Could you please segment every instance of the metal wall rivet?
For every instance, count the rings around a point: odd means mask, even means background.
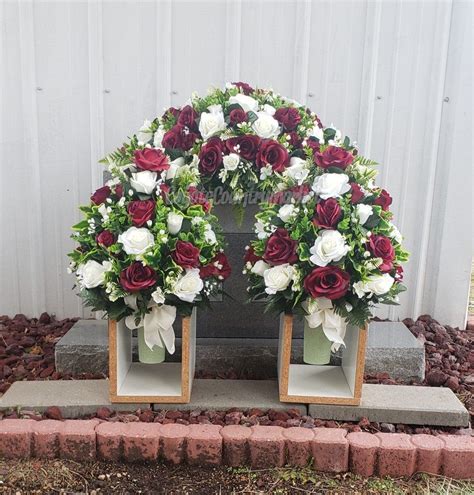
[[[172,91],[171,92],[172,95],[176,95],[179,93],[175,90],[174,90]]]
[[[376,96],[377,101],[378,100],[382,100],[382,96]]]
[[[111,90],[109,89],[104,89],[104,93],[108,93],[107,94],[111,92]]]
[[[310,92],[308,93],[308,97],[314,97],[314,93]]]
[[[36,86],[36,90],[38,91],[42,91],[42,88],[38,86],[37,88]]]
[[[445,102],[449,102],[450,101],[449,97],[446,97],[442,100]]]

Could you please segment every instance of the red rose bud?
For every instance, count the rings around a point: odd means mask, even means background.
[[[161,172],[168,169],[170,166],[168,158],[161,149],[156,149],[146,148],[142,150],[136,150],[134,154],[134,161],[138,169],[145,170],[155,172]]]
[[[180,266],[184,268],[195,268],[199,266],[199,261],[200,249],[195,246],[190,242],[178,240],[176,244],[174,251],[172,251],[171,255],[174,261]]]
[[[97,244],[101,245],[104,247],[109,247],[115,243],[115,238],[114,234],[110,231],[108,230],[104,230],[96,236],[96,240]]]
[[[295,263],[298,259],[296,252],[298,242],[290,238],[287,230],[280,227],[272,234],[268,240],[263,257],[264,261],[272,265],[279,265],[287,263]]]
[[[276,141],[269,139],[265,140],[262,140],[259,150],[256,157],[256,164],[258,168],[261,168],[270,165],[275,172],[283,172],[289,162],[289,155],[287,150],[280,144]]]
[[[164,113],[162,117],[163,118],[164,118],[168,115],[170,115],[174,117],[176,119],[178,119],[180,114],[180,110],[174,107],[169,107]]]
[[[201,205],[207,214],[211,209],[211,203],[207,199],[205,192],[200,191],[194,186],[190,186],[187,191],[188,191],[190,201],[192,205]]]
[[[349,287],[350,277],[348,273],[336,266],[328,266],[324,267],[318,267],[314,269],[310,273],[304,280],[303,284],[306,291],[314,298],[325,297],[331,300],[341,299],[347,292]]]
[[[90,198],[92,202],[96,205],[99,205],[105,202],[106,200],[110,195],[111,194],[111,190],[109,186],[104,186],[96,190]]]
[[[395,274],[394,277],[396,281],[400,282],[403,280],[404,272],[403,267],[401,266],[397,266],[395,270]]]
[[[225,145],[229,153],[237,153],[243,158],[250,161],[254,161],[257,154],[258,150],[261,140],[258,136],[250,135],[245,135],[241,136],[235,137],[225,140]]]
[[[372,235],[369,240],[368,245],[368,250],[372,253],[374,257],[381,258],[384,262],[377,268],[383,272],[389,272],[393,267],[393,261],[395,258],[395,251],[391,243],[390,239],[382,235]]]
[[[197,131],[198,129],[196,122],[198,115],[191,105],[186,105],[181,111],[178,118],[178,123],[186,127],[191,130]]]
[[[127,292],[137,292],[152,287],[156,282],[156,273],[152,268],[145,266],[139,261],[134,262],[120,273],[120,284]]]
[[[288,143],[294,148],[292,149],[297,149],[301,148],[302,143],[303,139],[300,137],[296,131],[291,131],[293,132],[288,133],[289,138]]]
[[[339,147],[333,146],[328,146],[322,153],[318,152],[315,155],[315,161],[317,165],[324,169],[331,167],[335,167],[340,168],[344,170],[352,163],[354,158],[352,154],[344,149]]]
[[[244,263],[250,262],[252,265],[261,259],[261,257],[257,256],[252,246],[251,246],[246,250],[244,258]]]
[[[355,183],[351,183],[350,185],[351,189],[351,203],[353,204],[357,204],[360,200],[364,198],[364,193],[361,188],[359,184]]]
[[[239,108],[235,108],[229,113],[230,125],[234,126],[239,123],[246,122],[247,120],[247,115],[245,111],[243,109]]]
[[[329,198],[318,203],[316,207],[316,214],[312,221],[315,226],[322,228],[331,229],[335,228],[342,217],[342,211],[339,204],[337,200],[333,198]]]
[[[381,206],[384,211],[387,211],[392,203],[392,199],[389,193],[384,189],[382,189],[380,195],[375,199],[374,204],[377,205]]]
[[[141,227],[146,224],[147,221],[153,219],[155,215],[155,208],[156,204],[154,200],[150,199],[141,201],[139,200],[131,201],[128,205],[128,212],[131,218],[133,225],[137,227]]]
[[[246,95],[248,95],[254,91],[254,90],[248,83],[242,82],[233,82],[232,84],[238,88]]]
[[[168,199],[168,196],[171,188],[170,187],[169,185],[165,184],[161,184],[160,187],[160,193],[161,197],[165,203]]]
[[[200,268],[200,274],[201,278],[217,277],[221,280],[225,280],[230,276],[231,272],[231,268],[227,258],[224,253],[219,253],[209,264],[204,266]]]
[[[306,141],[306,146],[313,150],[313,157],[314,159],[316,155],[320,150],[320,144],[318,139],[314,137],[308,137]]]
[[[117,184],[115,187],[115,193],[118,198],[121,198],[123,195],[123,188],[122,184]]]
[[[209,176],[214,174],[218,168],[222,165],[223,160],[223,156],[224,144],[218,137],[213,137],[209,139],[205,145],[203,145],[199,154],[199,170],[201,174]]]
[[[285,108],[280,108],[275,112],[274,117],[277,121],[281,123],[283,127],[286,131],[292,131],[296,129],[301,120],[301,116],[299,114],[298,110],[292,107],[287,107]]]

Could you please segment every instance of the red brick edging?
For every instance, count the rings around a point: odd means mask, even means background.
[[[231,466],[249,465],[255,468],[281,467],[285,465],[306,466],[311,459],[315,470],[329,472],[339,472],[350,471],[366,477],[371,475],[410,476],[414,473],[420,471],[461,479],[474,478],[474,438],[468,436],[442,435],[438,436],[356,432],[347,434],[344,429],[332,428],[319,428],[311,429],[296,427],[286,429],[275,426],[241,426],[195,425],[105,422],[95,419],[90,420],[40,421],[24,419],[6,419],[0,421],[0,456],[6,458],[60,458],[81,461],[94,459],[134,461],[153,461],[159,458],[177,464],[185,462],[196,465],[218,465],[223,464]]]

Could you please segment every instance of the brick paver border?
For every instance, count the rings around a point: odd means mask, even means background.
[[[186,462],[192,465],[249,465],[255,468],[279,467],[285,465],[302,466],[313,460],[312,465],[315,470],[329,472],[351,471],[362,476],[377,474],[383,476],[409,476],[420,471],[444,475],[458,479],[474,478],[474,438],[469,436],[451,435],[436,436],[377,433],[350,433],[338,428],[322,428],[310,429],[299,427],[286,429],[276,426],[237,426],[193,425],[187,426],[176,424],[103,422],[99,420],[38,421],[21,419],[0,419],[0,457],[21,459],[34,458],[63,458],[81,461],[100,459],[114,461],[155,461],[160,459],[177,464]]]

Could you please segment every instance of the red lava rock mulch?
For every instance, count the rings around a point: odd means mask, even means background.
[[[96,420],[37,421],[31,420],[7,419],[0,422],[0,457],[6,458],[25,459],[32,457],[46,459],[63,458],[78,462],[97,459],[114,461],[121,460],[128,462],[165,460],[177,464],[185,462],[190,465],[207,466],[227,465],[232,466],[250,465],[253,469],[262,469],[280,467],[284,465],[305,466],[313,459],[313,469],[323,472],[338,473],[349,471],[367,477],[375,474],[382,476],[407,477],[418,471],[444,475],[451,478],[466,479],[474,477],[474,438],[466,436],[444,435],[438,436],[356,432],[352,433],[336,428],[317,428],[313,430],[298,427],[286,429],[276,426],[254,426],[250,428],[234,425],[222,427],[217,425],[183,425],[175,424],[113,423]]]
[[[74,324],[79,318],[58,320],[44,312],[39,318],[28,318],[22,314],[18,314],[11,318],[4,315],[0,317],[0,394],[6,392],[12,383],[23,380],[40,380],[51,379],[55,380],[77,378],[85,379],[104,378],[103,375],[86,374],[76,377],[66,374],[58,373],[55,368],[54,346],[60,339]]]

